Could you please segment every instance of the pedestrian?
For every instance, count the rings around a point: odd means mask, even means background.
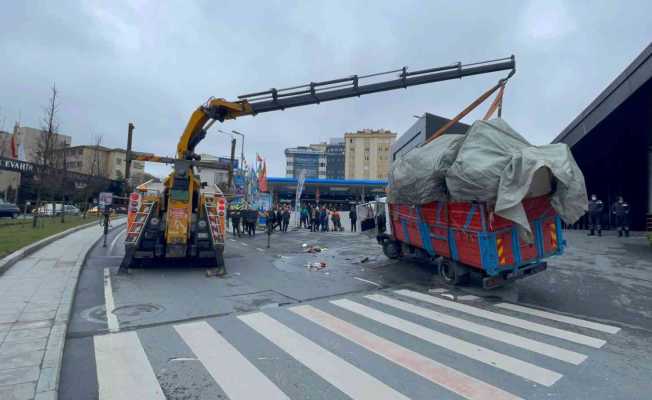
[[[246,231],[249,237],[254,236],[255,238],[256,228],[256,224],[258,217],[258,211],[252,208],[250,208],[250,209],[246,211],[246,221],[245,219],[246,227]]]
[[[241,236],[240,227],[241,214],[241,210],[237,209],[234,208],[231,213],[231,219],[233,230],[233,235],[239,237]]]
[[[317,232],[318,230],[318,225],[319,211],[316,205],[311,207],[310,213],[311,223],[311,232]]]
[[[617,202],[612,205],[612,212],[616,218],[616,224],[618,232],[618,236],[622,237],[624,231],[625,236],[629,238],[629,205],[624,200],[622,196],[619,196]]]
[[[328,230],[328,213],[325,206],[322,206],[320,212],[319,216],[320,228],[321,232],[327,232]]]
[[[282,216],[282,230],[283,232],[287,232],[291,215],[289,206],[286,206],[283,211]]]
[[[592,193],[591,199],[589,202],[588,207],[589,227],[590,231],[588,235],[591,236],[595,235],[596,229],[598,236],[601,236],[601,215],[603,211],[604,205],[602,201],[598,199],[596,195]]]
[[[333,223],[333,230],[336,231],[342,231],[341,226],[340,216],[338,211],[334,208],[331,213],[331,219]]]
[[[357,224],[356,226],[357,218],[357,214],[356,207],[355,205],[351,207],[351,209],[349,215],[351,226],[351,232],[357,232]]]
[[[281,206],[277,206],[276,211],[275,220],[276,226],[280,229],[278,230],[282,231],[283,215],[283,211]]]
[[[307,228],[308,228],[309,213],[308,208],[306,204],[304,204],[304,205],[301,209],[300,213],[301,217],[300,227]]]

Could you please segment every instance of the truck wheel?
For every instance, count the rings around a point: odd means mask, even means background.
[[[393,259],[398,259],[401,255],[400,247],[396,242],[387,240],[385,241],[384,241],[382,246],[383,252],[388,258]]]
[[[439,269],[439,274],[443,281],[447,284],[454,286],[460,285],[465,281],[469,274],[464,273],[460,273],[462,268],[455,262],[451,260],[445,258],[440,262]]]

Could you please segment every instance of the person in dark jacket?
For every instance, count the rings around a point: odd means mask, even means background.
[[[318,231],[319,223],[318,225],[319,217],[319,210],[317,206],[316,205],[310,208],[310,222],[311,232],[316,232]]]
[[[612,205],[612,212],[616,218],[616,224],[618,232],[618,236],[622,237],[624,231],[625,236],[629,238],[629,205],[624,200],[622,196],[619,196],[617,202]]]
[[[283,232],[287,232],[291,215],[290,210],[288,206],[287,206],[283,209],[282,216],[282,230]]]
[[[323,232],[327,232],[328,230],[328,213],[325,206],[322,206],[321,211],[320,209],[319,219],[322,233]]]
[[[246,217],[245,221],[246,225],[246,231],[249,236],[255,236],[256,231],[256,227],[258,216],[258,211],[254,209],[250,209],[246,211]]]
[[[233,230],[233,235],[239,237],[241,236],[240,227],[241,214],[241,210],[235,209],[233,209],[231,213],[231,219]]]
[[[275,220],[276,226],[280,229],[278,230],[282,231],[283,215],[283,212],[281,207],[279,206],[277,206],[276,211]]]
[[[596,229],[598,236],[601,236],[601,216],[604,206],[603,202],[597,198],[596,194],[593,194],[588,204],[589,230],[590,228],[589,236],[595,235]]]
[[[357,215],[356,208],[357,207],[353,206],[350,211],[349,216],[351,224],[351,232],[357,232],[357,228],[356,224],[357,220]]]

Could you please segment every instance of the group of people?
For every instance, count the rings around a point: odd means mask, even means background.
[[[259,214],[258,210],[246,206],[242,207],[229,207],[227,210],[227,217],[230,221],[232,226],[233,234],[235,236],[241,237],[242,235],[255,236],[257,223]]]
[[[604,204],[594,193],[589,201],[588,208],[589,236],[595,235],[597,230],[597,236],[602,236],[602,227],[601,222],[604,209]],[[615,218],[615,224],[620,238],[624,234],[627,238],[629,235],[629,204],[625,202],[622,196],[619,196],[617,201],[611,207],[611,212]]]
[[[316,204],[304,204],[300,211],[300,217],[299,226],[304,228],[309,229],[313,232],[343,231],[340,211],[334,207],[329,207],[325,205],[320,206]],[[349,213],[349,217],[351,221],[351,231],[356,231],[356,225],[357,217],[354,206]]]
[[[264,214],[266,218],[268,228],[270,232],[274,232],[278,227],[281,232],[287,232],[291,216],[291,210],[289,205],[281,206],[283,205],[275,205],[272,209],[268,210]]]

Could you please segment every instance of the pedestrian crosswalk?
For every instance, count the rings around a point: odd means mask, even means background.
[[[340,398],[363,399],[458,398],[473,399],[519,399],[531,397],[538,390],[555,390],[560,382],[598,354],[611,336],[620,332],[617,327],[508,303],[490,304],[478,299],[472,305],[442,297],[442,293],[424,293],[411,290],[384,290],[369,294],[354,295],[246,314],[158,327],[166,333],[159,336],[173,339],[157,342],[157,331],[133,331],[94,336],[94,346],[99,400],[178,398],[167,388],[184,386],[182,382],[169,385],[170,368],[182,368],[182,364],[160,364],[161,352],[189,353],[183,360],[201,369],[229,399],[323,399]],[[179,372],[174,379],[183,380],[184,373]],[[203,398],[201,394],[195,393],[192,398]]]

